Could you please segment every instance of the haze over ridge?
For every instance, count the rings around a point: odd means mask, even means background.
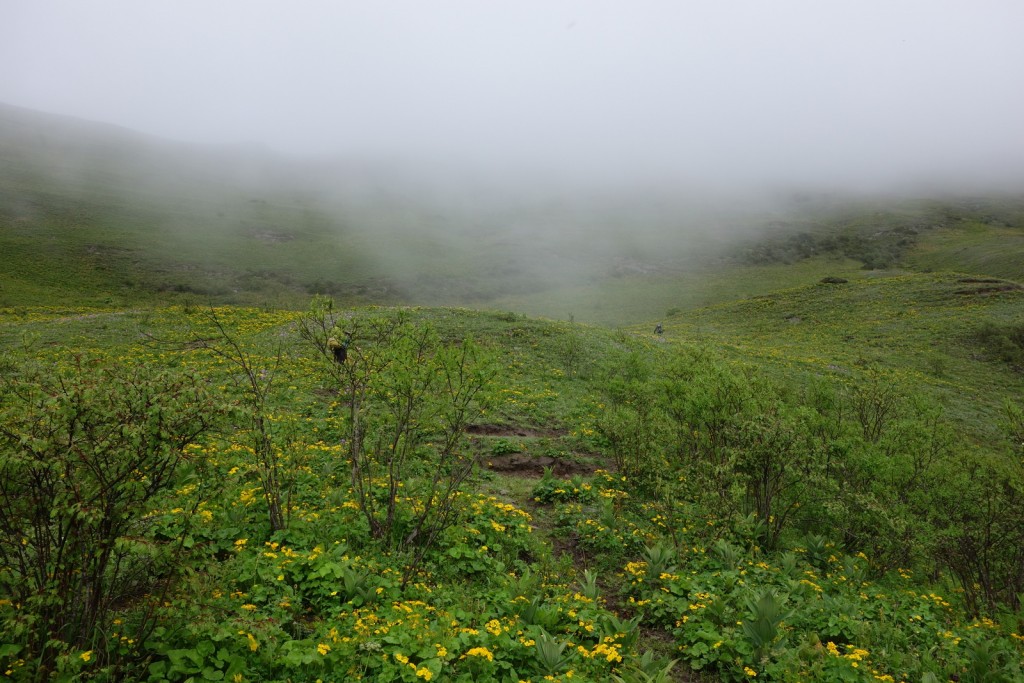
[[[793,0],[773,3],[567,2],[477,3],[234,2],[153,4],[111,0],[86,3],[47,0],[0,5],[0,101],[110,123],[178,140],[232,144],[251,142],[295,155],[373,159],[423,169],[424,175],[486,176],[537,184],[629,187],[656,184],[704,187],[799,186],[881,189],[903,182],[1020,188],[1024,173],[1024,46],[1016,32],[1024,22],[1024,5],[1009,0],[980,2],[868,2],[840,5]]]

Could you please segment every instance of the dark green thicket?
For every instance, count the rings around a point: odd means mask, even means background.
[[[341,319],[329,298],[317,297],[299,323],[300,336],[310,345],[327,385],[347,399],[339,440],[346,445],[345,453],[354,494],[372,535],[386,549],[410,553],[409,565],[403,576],[403,586],[418,571],[426,553],[445,530],[459,521],[456,499],[475,463],[465,447],[465,432],[473,417],[492,403],[492,385],[498,374],[494,358],[467,336],[457,344],[444,344],[433,324],[414,323],[405,312],[364,319]],[[348,338],[346,356],[334,356],[331,347],[340,338]],[[380,496],[374,490],[376,479],[386,480],[386,495]],[[411,496],[414,500],[411,511],[400,499]]]
[[[202,462],[191,462],[182,449],[209,429],[216,413],[203,381],[193,376],[136,367],[107,367],[95,359],[77,357],[69,368],[55,372],[28,366],[2,382],[0,401],[0,594],[19,608],[2,626],[6,650],[30,661],[35,680],[47,680],[69,664],[61,660],[68,651],[89,650],[102,662],[108,656],[106,638],[114,611],[134,603],[138,608],[134,621],[123,628],[138,648],[153,628],[153,610],[180,568],[177,555],[188,532],[187,527],[153,535],[167,521],[149,508],[156,498],[184,482],[182,471],[192,472],[196,492],[206,484],[200,476]],[[197,507],[199,496],[183,496],[181,504]]]
[[[757,524],[759,545],[772,550],[808,534],[821,534],[850,552],[866,552],[876,577],[898,567],[942,566],[958,579],[972,613],[995,610],[999,604],[1017,610],[1024,582],[1022,508],[1024,489],[1019,463],[1000,465],[1001,457],[980,452],[959,440],[943,407],[902,387],[896,376],[876,371],[842,384],[819,383],[786,385],[764,379],[753,366],[731,369],[723,359],[708,352],[683,351],[659,363],[656,375],[650,361],[634,354],[620,357],[602,383],[606,405],[597,426],[618,466],[655,504],[670,492],[725,515],[750,516]],[[1005,454],[1008,443],[995,450]]]
[[[743,260],[751,264],[760,265],[779,263],[789,264],[816,256],[826,256],[856,260],[862,263],[864,269],[871,270],[891,268],[899,264],[905,254],[916,244],[919,229],[906,227],[887,227],[871,231],[853,232],[838,235],[829,233],[817,235],[805,232],[765,240],[745,250]]]
[[[1024,325],[1018,324],[1003,325],[992,322],[985,322],[978,331],[977,336],[985,351],[993,357],[1012,365],[1018,370],[1024,370]]]

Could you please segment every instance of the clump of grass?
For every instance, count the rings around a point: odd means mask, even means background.
[[[987,320],[978,328],[977,337],[985,350],[990,356],[1014,366],[1018,369],[1024,369],[1024,324],[998,324]]]

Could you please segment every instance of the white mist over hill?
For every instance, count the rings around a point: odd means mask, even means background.
[[[1024,176],[1024,45],[1017,30],[1024,24],[1024,5],[1011,0],[827,3],[803,1],[725,3],[529,1],[516,3],[442,2],[207,2],[140,3],[123,0],[44,0],[0,5],[0,101],[119,125],[177,140],[225,144],[254,143],[292,154],[363,159],[424,169],[427,176],[490,177],[496,185],[605,188],[656,185],[712,190],[805,186],[879,190],[900,183],[1019,187]]]

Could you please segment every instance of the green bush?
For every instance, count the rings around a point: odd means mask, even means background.
[[[1024,325],[1001,325],[991,322],[985,322],[977,332],[978,339],[988,354],[1004,362],[1019,366],[1024,363]]]
[[[197,483],[179,488],[174,511],[153,511],[161,495],[182,484],[178,475],[187,458],[182,449],[210,428],[216,412],[202,382],[190,375],[104,365],[86,358],[76,358],[69,368],[48,371],[28,366],[2,383],[0,399],[0,594],[7,605],[17,605],[16,615],[9,615],[4,627],[7,654],[36,662],[39,678],[71,664],[101,658],[113,611],[159,596],[159,587],[180,565],[177,555],[189,534],[188,517],[198,511]],[[147,531],[170,517],[183,517],[186,523],[161,526],[177,532],[170,537],[147,537]],[[152,622],[143,617],[130,626],[135,642],[141,644]]]
[[[460,487],[471,472],[475,461],[464,445],[466,428],[475,413],[490,401],[489,385],[498,370],[491,355],[468,337],[458,344],[444,344],[435,326],[413,322],[405,313],[343,322],[334,315],[331,300],[317,297],[300,323],[301,336],[315,349],[321,370],[347,401],[341,416],[342,435],[356,499],[372,534],[385,548],[413,552],[416,559],[409,564],[411,573],[441,532],[455,524],[459,516],[456,500]],[[338,357],[333,352],[338,338],[346,338],[346,356]]]

